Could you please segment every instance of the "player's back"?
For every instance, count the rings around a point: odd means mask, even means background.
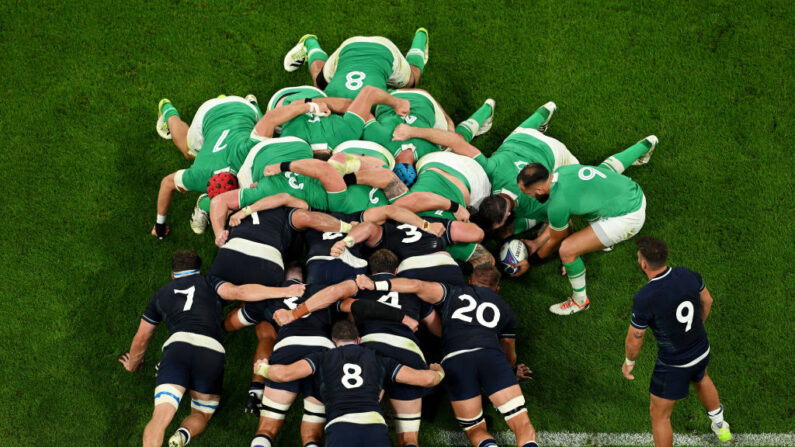
[[[376,248],[386,248],[393,252],[402,260],[416,256],[421,256],[444,251],[446,246],[445,241],[433,234],[423,231],[417,227],[409,224],[390,221],[383,224],[383,235]]]
[[[361,290],[355,297],[360,300],[369,300],[378,301],[389,306],[400,309],[405,314],[417,321],[419,321],[430,313],[431,309],[430,305],[419,299],[416,295],[412,294],[399,293],[395,291],[388,292],[372,290]],[[386,333],[408,338],[416,342],[415,334],[406,326],[401,322],[371,319],[361,321],[357,320],[356,323],[362,336],[374,333]],[[392,279],[395,275],[388,273],[381,273],[370,276],[373,281],[380,281]]]
[[[638,210],[641,206],[643,194],[639,185],[629,178],[605,168],[580,165],[567,165],[559,168],[553,174],[553,184],[551,188],[548,206],[550,217],[557,212],[556,208],[561,206],[567,208],[571,215],[580,215],[588,218],[620,216]]]
[[[516,322],[512,309],[494,290],[478,286],[457,286],[444,283],[445,292],[443,299],[437,306],[441,310],[442,326],[442,348],[445,355],[458,351],[487,348],[502,350],[498,338],[515,338]]]
[[[221,342],[222,312],[221,301],[215,290],[224,282],[214,277],[206,277],[197,273],[175,279],[157,291],[151,299],[143,315],[143,319],[155,325],[164,320],[172,334],[178,332],[187,332],[211,337]]]
[[[635,295],[633,308],[632,325],[640,329],[651,328],[658,344],[658,357],[662,362],[672,365],[683,365],[703,355],[710,347],[702,321],[700,292],[705,287],[700,275],[684,267],[669,268],[654,278]]]
[[[369,85],[387,90],[387,82],[393,71],[394,58],[388,48],[378,43],[368,42],[354,42],[346,45],[341,49],[335,73],[324,92],[331,96],[345,97],[353,99],[361,88],[365,85]]]
[[[295,208],[280,207],[278,208],[254,212],[249,216],[241,220],[239,225],[230,228],[228,240],[230,241],[235,238],[241,238],[245,240],[267,245],[274,248],[282,253],[290,243],[292,233],[291,230],[290,217]]]

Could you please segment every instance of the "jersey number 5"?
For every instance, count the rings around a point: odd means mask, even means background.
[[[191,308],[193,303],[193,299],[195,291],[195,286],[191,286],[190,288],[181,290],[177,289],[173,290],[175,294],[186,294],[186,301],[183,307],[183,311],[189,311]]]

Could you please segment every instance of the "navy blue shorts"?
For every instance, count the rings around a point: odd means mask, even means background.
[[[162,358],[159,365],[156,384],[171,384],[178,385],[203,394],[220,395],[222,390],[225,355],[217,351],[183,342],[174,342],[165,347]]]
[[[466,285],[466,281],[460,268],[456,265],[442,265],[440,266],[428,267],[424,268],[405,270],[401,271],[397,276],[402,277],[416,279],[427,281],[446,283],[456,285]]]
[[[323,400],[320,395],[314,376],[310,375],[309,377],[289,382],[278,383],[266,379],[266,385],[268,388],[288,391],[296,394],[301,393],[304,398],[309,397],[314,397],[322,402]],[[310,354],[319,350],[327,350],[323,347],[313,346],[292,345],[279,348],[274,351],[269,359],[269,364],[274,364],[287,365],[302,359]]]
[[[387,426],[382,424],[359,424],[344,422],[337,422],[328,427],[325,432],[325,447],[391,447]]]
[[[379,342],[368,342],[361,345],[375,351],[381,355],[393,358],[402,364],[415,369],[428,369],[426,362],[416,353]],[[426,388],[391,381],[387,381],[384,388],[387,396],[391,399],[408,401],[422,398],[425,394]]]
[[[217,253],[208,274],[237,285],[248,284],[258,284],[275,287],[280,286],[284,279],[284,269],[279,265],[273,262],[257,257],[249,256],[241,253],[234,250],[221,248]]]
[[[446,374],[444,381],[448,390],[451,402],[469,399],[481,395],[481,387],[485,392],[487,396],[519,383],[503,351],[486,348],[476,351],[460,354],[449,359],[443,360],[441,364]]]
[[[359,268],[353,267],[338,259],[333,260],[314,260],[306,264],[307,276],[305,283],[309,284],[324,285],[336,284],[350,279],[354,279],[359,274],[367,274],[366,267]]]
[[[704,377],[709,361],[709,355],[697,364],[691,367],[684,368],[674,367],[666,364],[657,359],[649,387],[650,393],[658,397],[670,400],[677,400],[685,398],[689,395],[690,384],[700,382]]]

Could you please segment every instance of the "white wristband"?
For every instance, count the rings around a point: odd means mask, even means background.
[[[156,221],[157,224],[164,224],[166,221],[166,215],[163,215],[157,214]]]
[[[348,248],[349,248],[353,247],[356,243],[355,239],[351,236],[349,235],[344,238],[343,237],[343,241]]]
[[[625,364],[629,366],[631,366],[635,365],[636,362],[627,358],[625,358]]]
[[[349,222],[340,221],[340,225],[339,232],[342,233],[348,233],[352,230],[352,226]]]
[[[244,215],[246,216],[250,216],[252,213],[251,207],[249,206],[247,206],[243,208]]]

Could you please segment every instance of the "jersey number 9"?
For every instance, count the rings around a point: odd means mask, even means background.
[[[676,311],[676,315],[677,321],[681,323],[686,324],[685,332],[687,332],[692,328],[692,324],[694,315],[694,308],[693,304],[689,301],[684,301],[677,307]]]

